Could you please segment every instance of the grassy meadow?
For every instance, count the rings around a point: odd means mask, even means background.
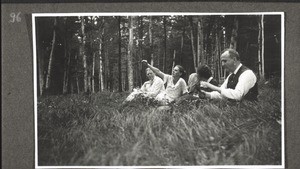
[[[215,102],[204,100],[197,104],[193,102],[185,102],[179,105],[173,105],[170,110],[160,109],[150,100],[139,99],[121,108],[121,103],[129,93],[116,93],[104,92],[87,95],[83,94],[48,96],[38,97],[38,110],[37,114],[38,120],[38,166],[60,166],[64,165],[97,166],[145,166],[216,165],[281,165],[281,91],[278,83],[260,83],[259,103],[253,103],[245,102],[238,104],[227,102]]]

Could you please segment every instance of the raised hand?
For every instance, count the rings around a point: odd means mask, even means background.
[[[146,65],[148,64],[147,60],[142,60],[141,62]]]

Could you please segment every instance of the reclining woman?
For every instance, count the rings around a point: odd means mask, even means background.
[[[188,92],[187,87],[185,80],[180,77],[185,73],[185,72],[182,66],[178,65],[175,66],[172,71],[172,75],[166,74],[160,71],[158,68],[154,67],[147,62],[146,60],[142,60],[142,64],[143,63],[149,68],[158,76],[163,79],[163,81],[166,87],[165,90],[158,94],[156,98],[159,102],[159,103],[163,105],[167,105],[169,103],[173,102],[181,96],[187,93]]]
[[[154,98],[161,92],[165,90],[163,80],[155,75],[153,71],[149,68],[147,68],[146,71],[146,76],[148,77],[149,81],[147,81],[143,84],[141,88],[137,90],[135,90],[127,97],[123,103],[125,103],[131,101],[137,97],[137,96],[141,96],[150,98]]]

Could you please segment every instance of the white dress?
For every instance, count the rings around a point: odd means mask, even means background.
[[[171,102],[178,98],[184,94],[188,92],[187,87],[187,85],[184,79],[180,78],[179,79],[176,83],[175,85],[173,82],[173,76],[166,74],[164,74],[164,83],[166,84],[166,88],[165,91],[158,94],[156,98],[157,100],[165,102],[165,101],[170,102]]]
[[[164,83],[162,79],[156,76],[155,75],[153,81],[150,80],[145,82],[139,90],[135,89],[134,90],[126,99],[126,101],[130,101],[134,99],[137,95],[142,94],[146,97],[153,98],[155,98],[159,93],[164,91],[165,90],[164,85]]]

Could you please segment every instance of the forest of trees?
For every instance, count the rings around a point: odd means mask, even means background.
[[[211,67],[215,78],[221,83],[227,74],[221,67],[219,58],[221,51],[227,48],[235,48],[240,54],[242,63],[254,71],[259,78],[267,79],[281,76],[281,15],[172,15],[159,16],[155,15],[135,16],[93,16],[75,16],[35,17],[36,29],[37,69],[38,95],[53,94],[82,93],[92,93],[104,91],[118,92],[125,91],[130,91],[134,88],[140,86],[146,79],[145,70],[140,61],[144,59],[167,74],[171,73],[172,67],[178,64],[183,66],[188,74],[183,78],[187,79],[188,75],[194,72],[198,65],[204,63]]]

